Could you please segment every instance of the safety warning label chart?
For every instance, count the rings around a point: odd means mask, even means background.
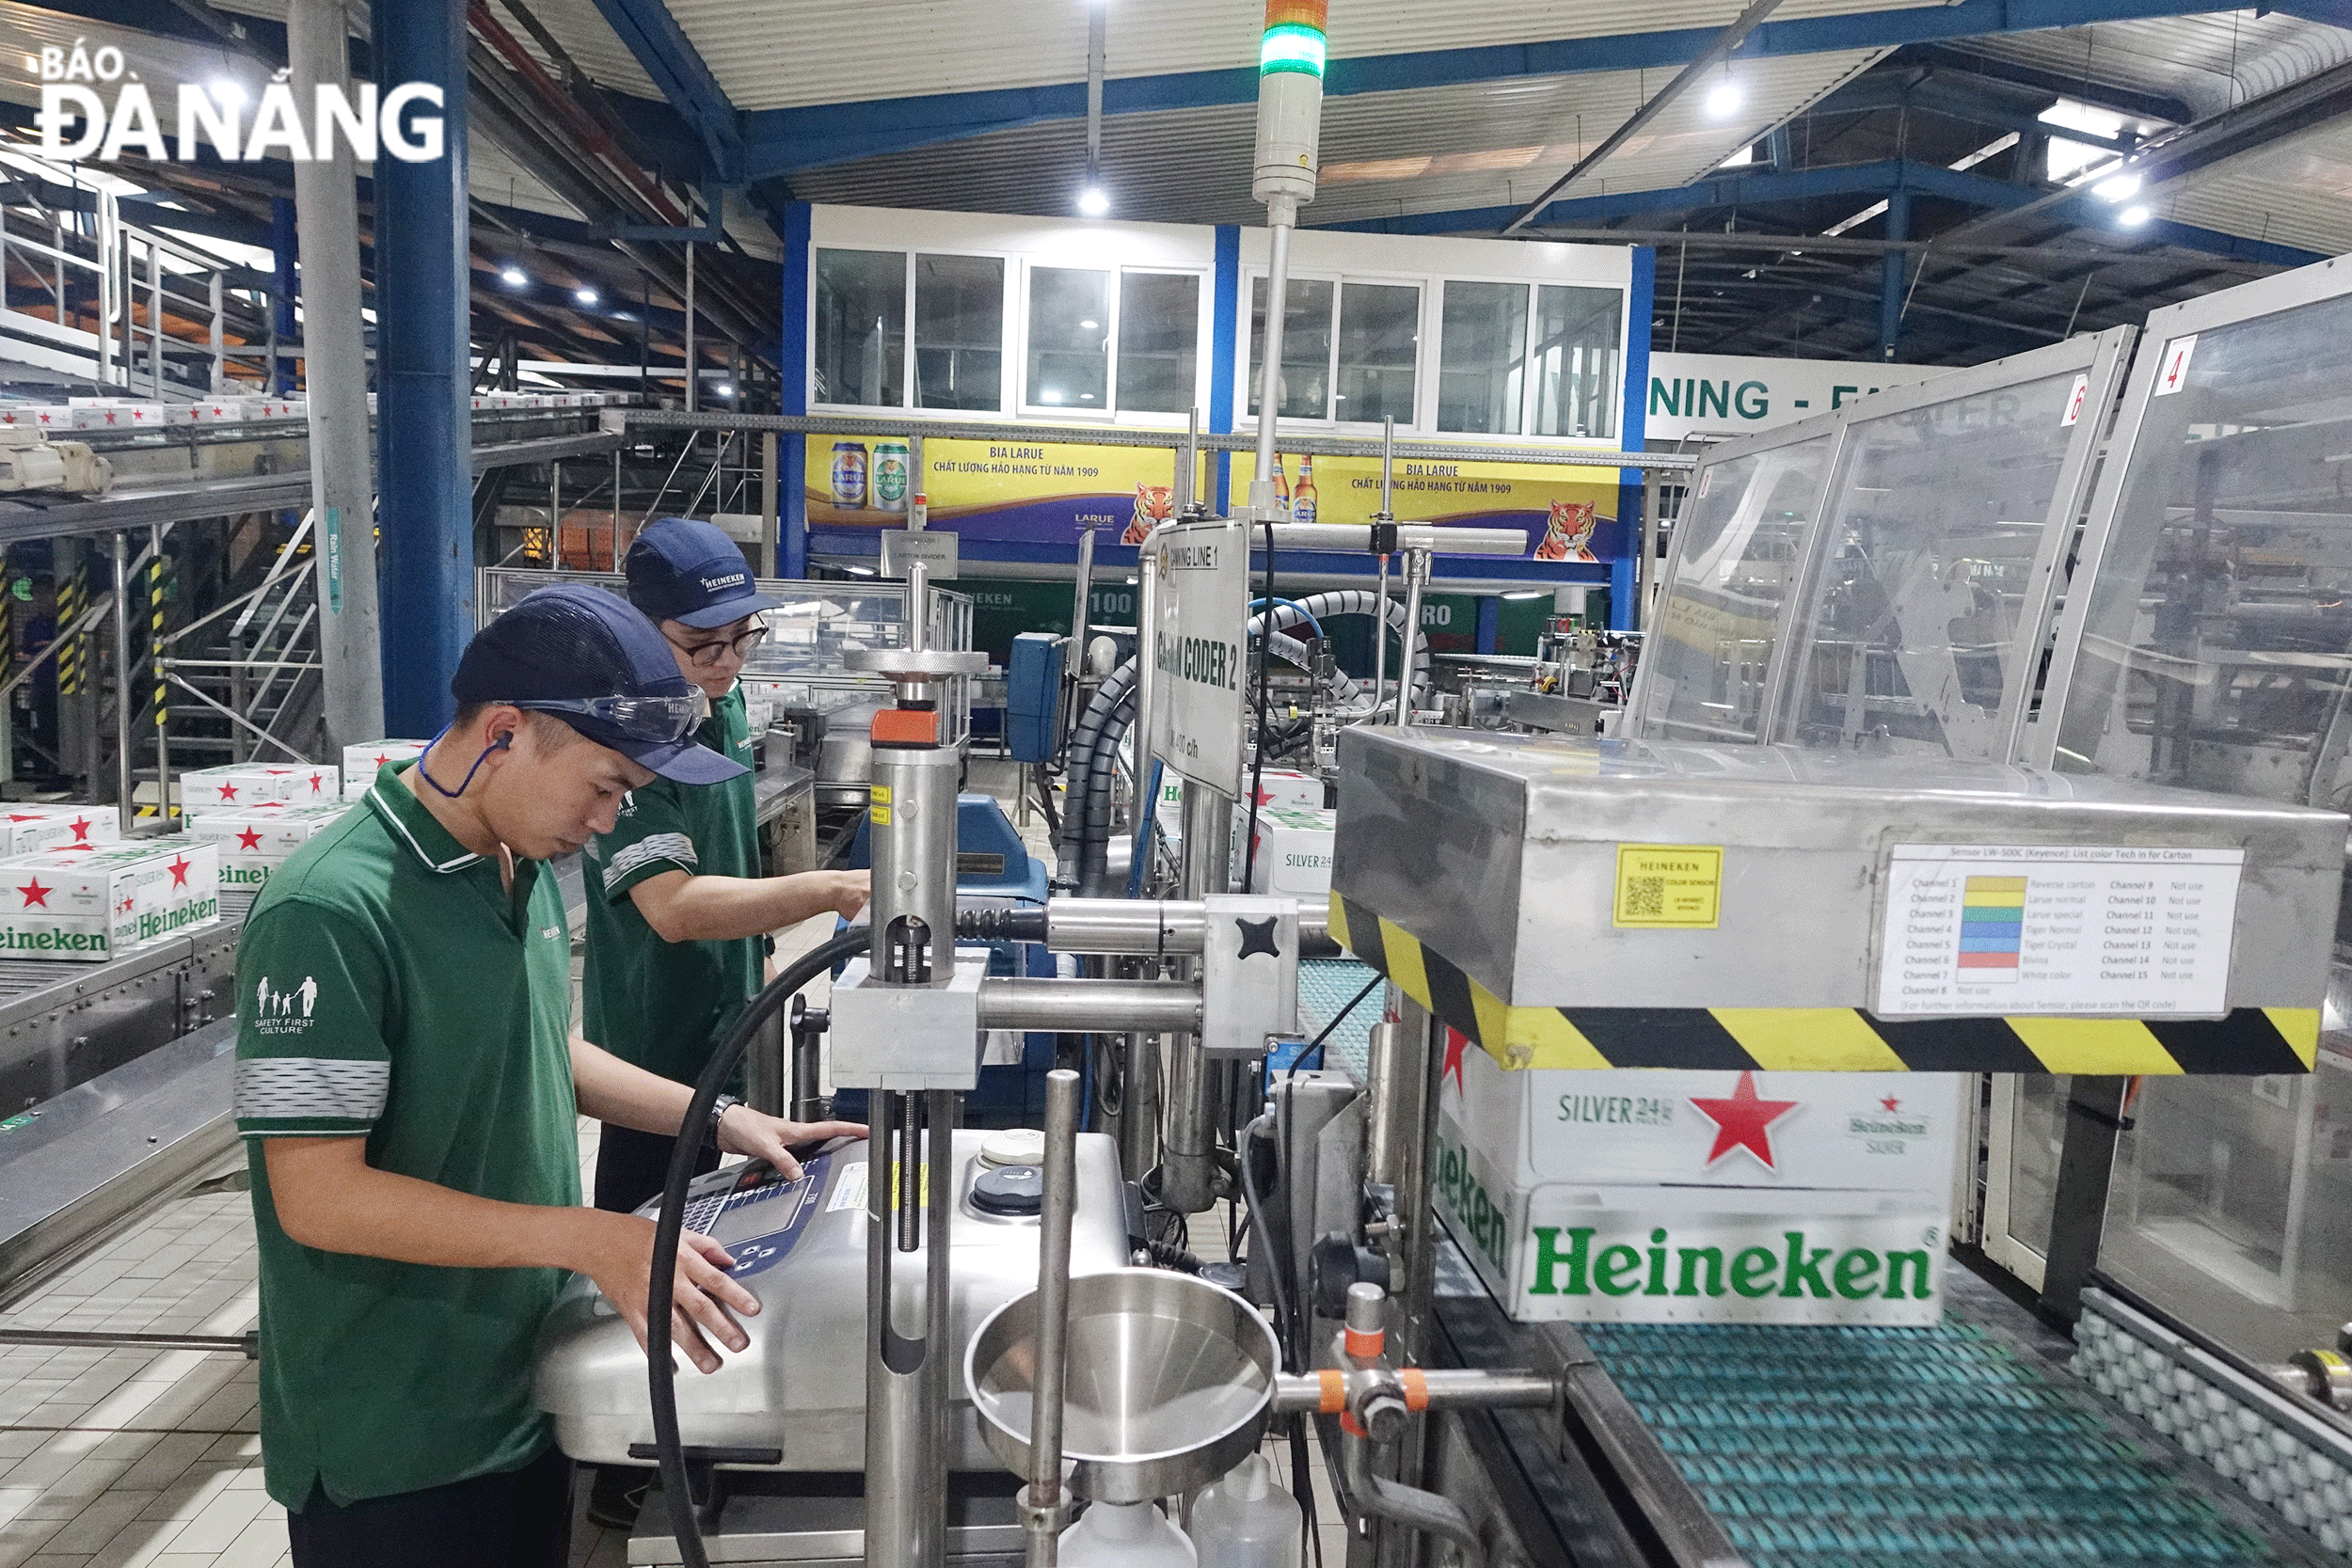
[[[1875,1012],[1883,1016],[1931,1014],[2109,1014],[2143,1017],[2221,1015],[2225,1010],[2233,927],[2243,850],[2080,846],[1897,845],[1890,851]]]

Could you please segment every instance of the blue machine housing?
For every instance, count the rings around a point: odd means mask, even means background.
[[[1040,763],[1053,758],[1057,740],[1057,725],[1069,639],[1048,633],[1025,632],[1015,636],[1007,668],[1007,696],[1004,713],[1005,737],[1009,754],[1019,763]]]
[[[998,800],[985,794],[962,793],[958,796],[957,891],[959,904],[1042,909],[1048,897],[1048,868],[1029,852]],[[964,1101],[967,1126],[1041,1126],[1044,1075],[1055,1064],[1055,1036],[1049,1033],[1025,1033],[1020,1063],[981,1067],[978,1086]],[[990,975],[1044,976],[1055,974],[1054,959],[1043,944],[990,942]],[[858,870],[871,867],[870,824],[860,824],[848,863]],[[836,1095],[836,1114],[854,1119],[864,1115],[865,1090],[843,1090]]]

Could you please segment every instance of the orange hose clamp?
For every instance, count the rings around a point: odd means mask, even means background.
[[[1343,1330],[1343,1348],[1348,1355],[1367,1359],[1377,1358],[1382,1353],[1384,1342],[1384,1331],[1360,1332],[1350,1328]]]
[[[887,707],[875,711],[869,736],[875,744],[937,745],[939,715],[936,709],[916,709]]]
[[[1320,1395],[1319,1414],[1333,1415],[1342,1413],[1345,1405],[1345,1388],[1343,1375],[1336,1370],[1325,1369],[1319,1374]]]
[[[1410,1411],[1419,1412],[1425,1410],[1429,1403],[1428,1386],[1424,1371],[1420,1369],[1406,1369],[1399,1374],[1406,1406]]]

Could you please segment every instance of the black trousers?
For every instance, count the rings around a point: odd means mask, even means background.
[[[659,1194],[666,1179],[675,1141],[670,1137],[607,1123],[601,1129],[594,1183],[594,1207],[610,1212],[629,1212]],[[698,1175],[717,1168],[719,1153],[705,1144],[699,1151],[694,1170]]]
[[[294,1568],[567,1568],[569,1559],[571,1464],[552,1448],[519,1470],[339,1506],[316,1490],[302,1511],[287,1515]]]

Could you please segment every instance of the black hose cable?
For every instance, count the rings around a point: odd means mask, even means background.
[[[1261,620],[1256,736],[1251,772],[1251,797],[1245,845],[1244,892],[1253,887],[1260,809],[1263,794],[1262,781],[1266,755],[1270,696],[1270,673],[1273,657],[1271,643],[1275,624],[1271,613]],[[1265,572],[1262,595],[1270,611],[1276,603],[1274,520],[1265,520]]]
[[[674,1145],[657,1221],[646,1305],[646,1347],[650,1402],[665,1505],[685,1568],[708,1568],[682,1447],[675,1397],[673,1324],[675,1283],[687,1195],[713,1108],[753,1037],[806,985],[842,960],[866,951],[872,941],[871,926],[857,926],[795,959],[752,1001],[719,1044],[698,1080]]]

